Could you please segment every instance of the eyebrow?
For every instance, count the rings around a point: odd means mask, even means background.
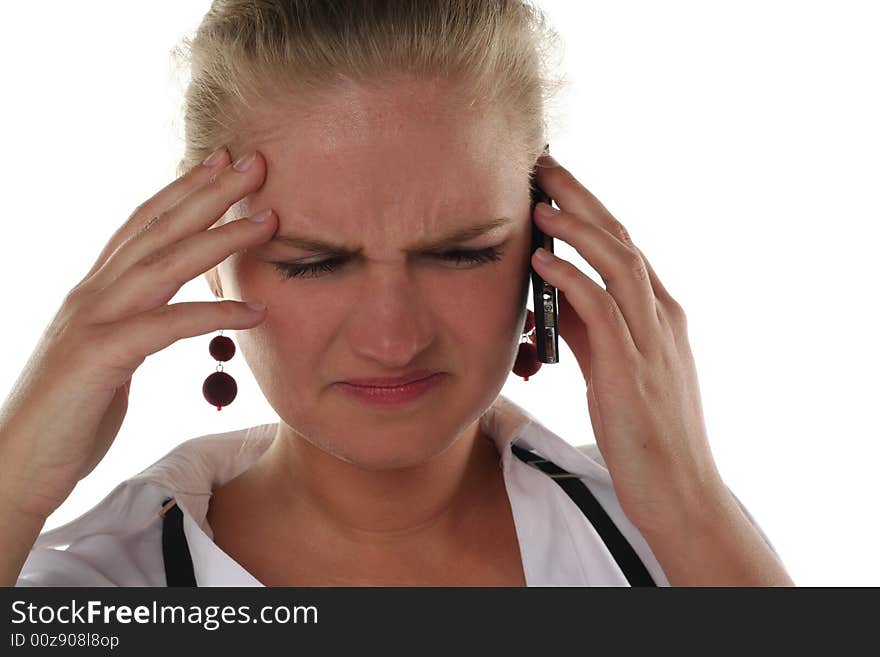
[[[510,217],[499,217],[486,223],[457,229],[438,239],[427,240],[411,245],[404,250],[409,253],[414,253],[436,251],[449,248],[483,235],[511,222]],[[335,244],[305,236],[279,234],[273,237],[271,242],[316,253],[351,256],[361,254],[362,248],[353,249],[345,245]]]

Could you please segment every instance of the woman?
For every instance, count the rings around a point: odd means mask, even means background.
[[[267,585],[786,585],[792,584],[769,543],[722,481],[709,450],[683,313],[619,223],[566,169],[543,157],[545,101],[555,85],[542,70],[541,44],[552,37],[540,13],[520,0],[383,3],[331,3],[290,0],[215,0],[190,46],[192,77],[186,96],[186,151],[177,180],[138,207],[65,300],[0,414],[2,434],[3,574],[5,585]],[[186,441],[70,524],[40,535],[45,520],[105,455],[124,418],[132,375],[145,358],[178,339],[235,328],[239,345],[279,423]],[[573,448],[499,393],[514,363],[528,318],[526,307],[530,266],[559,290],[559,333],[574,352],[588,387],[587,408],[598,445]],[[570,244],[603,276],[607,291],[557,257],[545,262],[529,249],[532,220],[546,233]],[[201,273],[220,302],[167,304],[182,284]],[[412,398],[383,405],[372,378],[425,379],[404,389]],[[532,188],[542,188],[562,209],[554,216],[529,202]],[[235,392],[208,387],[205,397],[222,409]]]

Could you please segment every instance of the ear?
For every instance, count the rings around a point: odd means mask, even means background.
[[[222,286],[219,277],[217,267],[214,267],[204,274],[210,288],[215,297],[219,299],[223,298]]]

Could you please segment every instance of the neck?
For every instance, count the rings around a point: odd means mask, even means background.
[[[460,527],[476,509],[475,503],[483,497],[488,483],[500,475],[500,457],[494,443],[475,423],[445,451],[417,466],[387,470],[365,470],[324,451],[292,432],[281,422],[275,439],[254,470],[260,481],[259,489],[270,491],[281,518],[289,515],[313,527],[320,527],[335,538],[355,546],[402,547],[424,539],[451,543],[461,536]]]

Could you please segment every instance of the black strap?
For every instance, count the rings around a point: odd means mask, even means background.
[[[596,530],[631,586],[641,586],[656,587],[655,582],[634,550],[580,478],[569,473],[550,461],[533,452],[512,443],[512,451],[518,458],[551,476],[578,506]],[[183,514],[175,503],[164,515],[162,536],[163,554],[168,586],[185,587],[196,586],[191,557],[183,530]],[[168,498],[163,503],[163,507],[173,499]]]
[[[518,458],[550,475],[578,506],[596,530],[631,586],[640,586],[657,587],[655,582],[634,550],[580,478],[569,473],[550,461],[531,451],[525,449],[515,444],[511,444],[512,451]]]
[[[182,512],[175,502],[164,514],[163,518],[162,541],[163,556],[167,583],[167,587],[193,587],[197,586],[194,575],[192,559],[184,533]],[[174,498],[169,498],[163,501],[163,508]]]

